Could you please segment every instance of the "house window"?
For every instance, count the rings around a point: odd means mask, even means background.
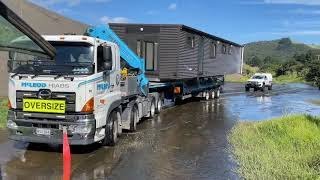
[[[232,47],[234,46],[230,45],[228,50],[228,54],[231,55],[232,53]]]
[[[195,47],[195,37],[193,36],[188,36],[187,39],[187,43],[188,47],[193,48]]]
[[[138,40],[137,43],[137,47],[136,52],[139,57],[142,57],[142,53],[141,48],[142,50],[142,44],[141,40]]]
[[[211,42],[210,51],[210,58],[216,58],[216,56],[217,44],[215,42]]]
[[[222,45],[222,53],[225,54],[227,53],[227,46],[226,45]]]
[[[145,42],[145,51],[144,56],[145,54],[144,60],[145,58],[145,64],[146,70],[150,71],[154,71],[158,69],[158,43],[150,42]]]

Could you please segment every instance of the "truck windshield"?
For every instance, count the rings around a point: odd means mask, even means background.
[[[94,50],[93,46],[87,43],[63,42],[50,42],[56,49],[56,55],[54,61],[35,56],[23,54],[15,52],[10,52],[9,57],[10,57],[9,64],[9,71],[13,73],[44,75],[85,75],[92,74],[94,70]]]

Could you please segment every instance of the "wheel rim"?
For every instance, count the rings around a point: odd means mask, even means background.
[[[153,101],[151,104],[150,113],[152,118],[155,114],[155,105]]]
[[[215,95],[214,90],[211,94],[213,100],[215,97]]]
[[[113,138],[115,143],[117,140],[118,131],[117,128],[118,130],[117,125],[117,120],[114,120],[113,125]]]
[[[134,111],[134,128],[136,131],[136,127],[138,120],[138,113],[136,108]]]
[[[218,90],[217,93],[217,98],[220,97],[220,90]]]

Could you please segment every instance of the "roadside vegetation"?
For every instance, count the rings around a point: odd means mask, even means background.
[[[245,46],[245,63],[250,66],[258,68],[258,72],[267,72],[272,73],[276,82],[280,83],[301,82],[310,82],[315,85],[320,86],[320,49],[304,44],[294,43],[288,38],[284,38],[279,40],[250,43]],[[249,75],[245,73],[245,76]]]
[[[238,173],[245,179],[316,179],[320,177],[320,118],[306,115],[292,115],[261,122],[242,122],[235,126],[229,135],[229,141],[232,146],[232,150],[235,157],[239,164]]]
[[[0,128],[4,128],[6,126],[7,114],[7,98],[0,98]]]

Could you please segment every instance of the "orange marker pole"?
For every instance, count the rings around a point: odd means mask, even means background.
[[[70,180],[71,176],[71,157],[69,141],[68,140],[67,129],[65,126],[63,129],[63,180]]]

